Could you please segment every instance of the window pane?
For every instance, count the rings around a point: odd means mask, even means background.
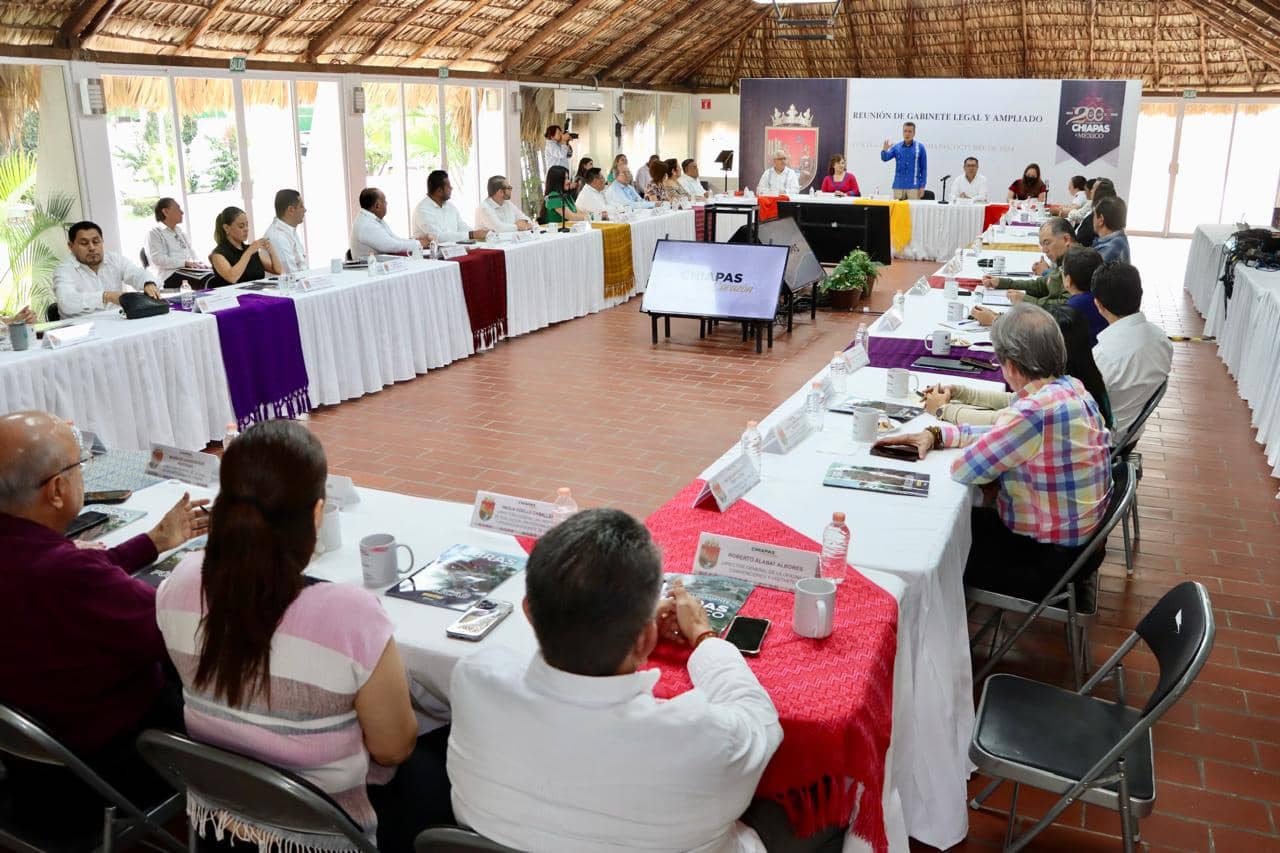
[[[627,154],[633,173],[644,165],[651,154],[659,153],[656,135],[656,122],[657,96],[627,92],[624,96],[624,107],[621,152]]]
[[[505,137],[505,124],[503,110],[504,92],[499,89],[480,89],[478,111],[476,138],[477,146],[479,185],[481,195],[487,194],[487,178],[497,175],[507,176]],[[464,210],[464,217],[474,216],[471,211]]]
[[[242,85],[244,104],[249,176],[252,183],[251,236],[262,236],[274,218],[274,195],[280,189],[297,189],[299,185],[295,155],[292,112],[288,82],[281,80],[243,80]]]
[[[520,86],[519,93],[521,107],[520,118],[520,144],[521,186],[520,203],[524,211],[532,216],[536,216],[541,206],[543,198],[543,185],[547,169],[543,157],[546,128],[555,121],[552,117],[554,94],[552,89],[546,87]]]
[[[689,137],[689,117],[690,99],[688,95],[659,95],[659,125],[660,137],[658,141],[658,149],[664,159],[672,158],[681,161],[691,156]]]
[[[431,171],[442,168],[444,162],[441,151],[439,89],[436,84],[406,84],[404,88],[405,106],[405,142],[407,149],[407,206],[410,214],[419,201],[426,196],[427,177]],[[410,233],[407,224],[403,233]]]
[[[1178,103],[1147,103],[1143,102],[1138,120],[1136,136],[1136,150],[1143,152],[1142,156],[1134,158],[1127,220],[1128,230],[1158,232],[1163,231],[1169,186],[1169,165],[1172,160]]]
[[[1280,179],[1280,147],[1276,144],[1280,136],[1280,104],[1240,102],[1237,116],[1221,220],[1228,222],[1246,221],[1256,226],[1264,226],[1271,221],[1277,184]]]
[[[186,175],[186,227],[199,258],[204,259],[214,248],[214,222],[220,210],[229,206],[244,207],[236,126],[231,81],[227,79],[179,78],[174,81],[178,104],[180,136],[183,146]]]
[[[364,118],[366,177],[365,186],[380,188],[388,199],[388,212],[385,219],[392,231],[401,236],[409,234],[409,213],[405,181],[404,125],[402,121],[400,83],[365,83],[366,111]]]
[[[474,143],[474,91],[471,87],[445,86],[446,113],[445,120],[446,149],[448,156],[448,169],[453,190],[452,200],[465,221],[474,225],[474,212],[482,196],[479,186],[481,179]]]
[[[613,157],[613,127],[614,121],[611,113],[603,111],[596,113],[572,113],[570,117],[570,126],[573,132],[579,134],[579,138],[572,142],[574,154],[572,161],[572,171],[576,173],[580,160],[584,157],[592,158],[593,165],[608,173]]]
[[[302,169],[302,193],[310,212],[303,225],[311,266],[324,268],[326,259],[342,257],[349,242],[350,226],[348,219],[349,205],[345,190],[340,103],[338,83],[328,81],[314,82],[300,81],[296,87],[298,106],[298,138]]]
[[[1235,105],[1228,103],[1190,103],[1185,106],[1178,154],[1179,170],[1176,180],[1169,227],[1171,233],[1191,233],[1199,223],[1218,221],[1228,150],[1227,142],[1230,138]]]
[[[701,179],[709,182],[716,191],[723,191],[730,185],[736,183],[737,171],[738,123],[728,121],[704,121],[697,124],[697,148],[696,153]],[[727,175],[729,183],[725,182],[726,173],[716,159],[720,152],[727,149],[734,153],[733,167]]]
[[[154,206],[159,197],[171,197],[183,201],[168,78],[104,76],[108,137],[111,153],[112,173],[117,199],[117,219],[120,244],[125,257],[135,260],[146,242],[146,235],[155,225]],[[189,234],[192,230],[192,218],[189,210],[183,227]]]

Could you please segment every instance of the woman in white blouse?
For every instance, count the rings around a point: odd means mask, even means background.
[[[155,219],[159,224],[148,233],[146,252],[149,263],[157,271],[157,276],[163,287],[176,289],[185,280],[196,286],[203,286],[207,273],[185,273],[181,270],[207,270],[209,265],[195,260],[191,242],[179,226],[184,221],[184,212],[176,200],[168,197],[158,199],[154,208]]]

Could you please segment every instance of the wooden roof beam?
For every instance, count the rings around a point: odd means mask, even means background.
[[[1267,52],[1263,45],[1269,39],[1267,33],[1252,32],[1235,20],[1223,15],[1220,10],[1214,9],[1212,0],[1189,0],[1193,13],[1213,31],[1238,43],[1243,53],[1251,56],[1280,72],[1280,53]],[[1269,40],[1272,46],[1280,44],[1280,30]]]
[[[700,58],[695,61],[693,65],[683,70],[680,82],[686,82],[720,54],[720,50],[723,45],[732,44],[737,40],[738,48],[736,65],[730,81],[730,85],[740,69],[745,47],[752,30],[759,26],[760,19],[769,11],[769,6],[752,16],[735,30],[724,40],[709,40],[701,54]]]
[[[59,30],[58,41],[64,45],[78,44],[84,31],[106,7],[118,5],[119,0],[81,0],[64,21]]]
[[[512,53],[501,62],[496,70],[500,73],[504,73],[527,57],[566,24],[572,21],[577,15],[590,7],[597,0],[577,0],[569,8],[557,14],[546,24],[542,27],[516,51]]]
[[[852,2],[844,4],[843,8],[850,40],[854,62],[854,77],[862,77],[862,59],[864,52],[862,41],[859,36],[852,9]]]
[[[473,0],[472,5],[464,12],[454,18],[417,48],[415,52],[401,61],[398,65],[405,65],[416,61],[454,32],[464,23],[473,17],[488,5],[489,0]]]
[[[178,47],[178,52],[189,50],[199,39],[209,27],[217,16],[222,13],[230,3],[230,0],[215,0],[206,13],[189,32]]]
[[[423,15],[435,4],[438,0],[423,0],[413,10],[378,39],[370,50],[360,57],[356,64],[365,64],[378,55],[390,42],[394,40],[410,26],[414,26]]]
[[[537,13],[540,3],[536,0],[526,0],[525,4],[506,19],[495,26],[494,30],[483,39],[477,39],[475,44],[459,56],[448,60],[451,65],[459,65],[472,59],[477,53],[486,48],[490,39],[502,31],[510,28]]]
[[[620,18],[630,11],[638,4],[639,0],[624,0],[600,22],[594,26],[594,31],[580,41],[567,51],[550,57],[539,67],[535,73],[540,75],[544,74],[554,65],[581,51],[588,45],[593,43],[603,34],[611,32],[611,26]],[[599,58],[599,53],[606,51],[614,44],[609,41],[602,50],[592,56],[589,62]]]
[[[1202,84],[1207,88],[1210,84],[1207,63],[1206,34],[1206,25],[1202,18],[1198,20],[1199,30],[1199,54],[1202,76]]]
[[[595,77],[604,79],[618,72],[633,60],[647,51],[652,49],[652,44],[647,41],[656,34],[660,32],[673,20],[677,19],[686,12],[694,0],[687,0],[670,14],[663,17],[656,22],[656,26],[650,28],[637,46],[618,59],[614,60]]]
[[[315,62],[335,40],[344,34],[355,23],[366,10],[376,4],[379,0],[355,0],[337,19],[309,43],[305,54],[308,61]]]
[[[297,20],[314,4],[315,0],[304,0],[290,10],[287,14],[273,25],[269,29],[259,40],[255,47],[250,51],[250,55],[257,55],[262,53],[270,41],[278,35],[288,26]]]
[[[695,13],[684,28],[687,31],[698,32],[712,19],[723,14],[727,3],[704,2],[700,13]],[[645,81],[650,85],[654,84],[662,79],[671,79],[672,75],[681,72],[681,67],[673,62],[648,67],[632,80],[633,84]],[[718,40],[710,40],[718,47],[723,47],[725,42]],[[651,44],[654,49],[658,49],[659,40]],[[678,31],[675,35],[676,40],[684,38]]]
[[[1158,88],[1161,74],[1159,47],[1160,35],[1161,0],[1155,0],[1153,12],[1153,22],[1151,34],[1151,48],[1153,69],[1152,84],[1153,89]]]

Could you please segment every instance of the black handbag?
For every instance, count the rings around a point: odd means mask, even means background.
[[[144,293],[138,292],[125,292],[120,294],[120,306],[127,319],[138,319],[156,316],[168,313],[170,309],[169,303],[162,299],[155,299]]]

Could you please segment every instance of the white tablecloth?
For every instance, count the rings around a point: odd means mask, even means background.
[[[599,311],[605,307],[603,293],[603,245],[601,233],[594,228],[585,232],[564,234],[553,232],[529,242],[486,244],[486,248],[502,249],[506,256],[508,337],[525,334],[548,325]]]
[[[895,668],[893,785],[901,797],[909,836],[942,849],[961,842],[967,834],[966,785],[971,768],[966,754],[974,720],[972,677],[962,577],[971,539],[970,521],[971,489],[950,479],[949,468],[959,450],[937,451],[915,464],[869,456],[868,445],[851,441],[851,416],[827,413],[824,431],[807,439],[787,456],[764,454],[763,479],[744,499],[818,542],[833,511],[845,511],[851,534],[849,562],[879,584],[881,575],[891,575],[906,585],[900,600],[898,656]],[[930,474],[930,495],[924,499],[825,487],[820,484],[828,466],[837,460]],[[865,366],[849,378],[849,394],[886,401],[885,370]],[[912,371],[925,386],[939,381],[1001,391],[1001,384]],[[810,383],[761,421],[764,431],[802,405]],[[704,478],[739,452],[735,446],[700,475]],[[908,432],[936,420],[924,415],[904,427]],[[892,402],[918,404],[915,397]]]
[[[203,449],[210,441],[222,438],[227,423],[234,420],[215,318],[178,312],[140,320],[127,320],[116,310],[107,310],[90,316],[97,339],[60,350],[43,349],[35,340],[26,352],[0,352],[0,412],[34,409],[49,411],[99,435],[109,447],[148,449],[153,441],[189,449]]]
[[[935,201],[919,201],[913,200],[908,202],[911,215],[911,240],[898,256],[906,259],[921,260],[944,260],[950,257],[957,248],[969,245],[982,233],[986,204],[940,204]]]
[[[1195,229],[1189,251],[1183,287],[1190,294],[1197,311],[1203,316],[1208,316],[1217,281],[1223,271],[1223,243],[1236,229],[1234,225],[1202,224]]]
[[[971,251],[965,250],[962,256],[960,269],[955,275],[957,279],[966,282],[980,281],[983,277],[994,274],[992,267],[979,265],[980,261],[1003,257],[1006,265],[1001,277],[1028,277],[1033,275],[1032,268],[1037,261],[1045,259],[1043,254],[1037,250],[1033,251],[999,250],[985,249],[976,257]],[[934,272],[931,277],[946,277],[945,266]]]
[[[997,224],[989,227],[983,234],[983,242],[992,244],[1025,246],[1027,251],[1039,251],[1039,234],[1040,226],[1032,225],[1001,225]]]
[[[900,325],[893,329],[888,328],[887,315],[883,315],[870,325],[867,333],[871,336],[924,341],[934,330],[947,328],[941,324],[946,320],[946,305],[948,301],[942,289],[932,288],[929,293],[921,295],[905,294],[904,316]],[[967,340],[973,343],[990,343],[990,331],[987,327],[963,331],[950,330],[952,337]],[[961,295],[957,299],[965,308],[966,318],[975,303],[972,296]]]
[[[630,220],[633,268],[635,279],[634,293],[643,293],[647,286],[656,244],[659,239],[667,238],[692,241],[696,239],[695,214],[691,211],[673,211],[652,216],[640,217]]]

